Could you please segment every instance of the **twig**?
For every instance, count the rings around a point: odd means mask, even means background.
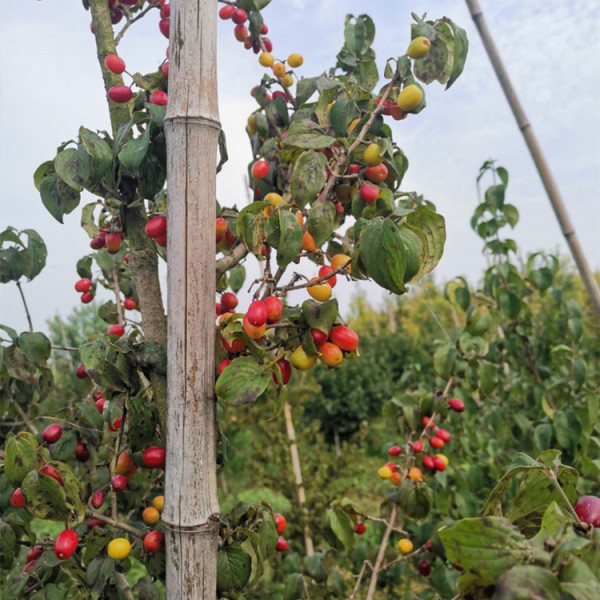
[[[150,3],[148,7],[140,12],[136,17],[132,19],[128,19],[127,21],[115,38],[115,46],[118,46],[125,33],[130,26],[145,16],[152,8],[157,8],[161,5]]]
[[[116,267],[112,272],[113,280],[113,290],[115,294],[116,301],[116,305],[118,320],[120,324],[124,323],[123,307],[121,302],[121,298],[120,285],[118,275]]]
[[[371,564],[368,560],[365,560],[362,565],[361,569],[357,577],[357,581],[350,596],[345,600],[354,600],[359,590],[362,579],[365,571],[367,567],[373,568]]]
[[[29,331],[32,332],[34,331],[31,317],[25,297],[19,280],[18,282],[17,280],[16,284],[20,293],[25,310],[29,327]]]
[[[127,532],[141,539],[145,536],[145,532],[123,522],[104,515],[101,513],[89,510],[85,512],[87,516],[104,522],[112,526]]]
[[[342,265],[335,269],[331,272],[323,276],[316,278],[310,280],[305,283],[300,284],[296,285],[288,284],[288,285],[277,289],[282,292],[282,293],[295,290],[311,287],[319,284],[324,282],[345,270],[351,263],[352,259],[351,258]]]
[[[20,406],[16,400],[12,403],[16,411],[34,435],[38,435],[39,431],[27,415]]]
[[[117,586],[126,598],[128,600],[135,600],[134,596],[124,573],[115,570],[115,582]]]
[[[51,345],[51,349],[55,350],[59,350],[71,352],[79,352],[80,348],[76,347],[63,346],[55,345]]]
[[[577,521],[580,525],[583,524],[565,493],[554,471],[550,469],[544,471],[547,477],[549,477],[553,482],[564,500],[572,513],[575,517]]]
[[[381,542],[371,577],[367,594],[366,600],[373,600],[376,592],[378,576],[382,568],[382,563],[397,514],[397,505],[393,502],[390,518]]]
[[[216,261],[216,276],[217,280],[226,272],[241,261],[248,253],[249,251],[243,243],[240,243],[228,254]]]

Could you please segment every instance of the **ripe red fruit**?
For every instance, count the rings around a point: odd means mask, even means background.
[[[93,301],[94,297],[94,295],[88,292],[81,295],[81,301],[83,304],[87,304]]]
[[[374,183],[381,183],[387,179],[388,175],[388,168],[383,163],[373,166],[369,166],[365,171],[365,177],[370,181]]]
[[[358,335],[351,329],[342,325],[338,325],[333,327],[329,334],[330,340],[340,348],[345,351],[351,352],[357,349],[359,339]]]
[[[119,7],[116,7],[111,9],[111,21],[113,25],[115,25],[119,23],[122,19],[124,15],[124,11]]]
[[[166,18],[170,17],[170,4],[164,4],[161,9],[160,11],[160,15],[162,18]]]
[[[93,238],[90,242],[90,247],[95,250],[98,250],[104,247],[105,243],[104,237],[103,237],[97,236],[99,237]]]
[[[245,23],[248,17],[246,11],[240,8],[236,8],[233,12],[231,16],[232,21],[238,25]]]
[[[423,448],[423,444],[421,440],[417,440],[412,444],[412,448],[415,453],[419,453],[422,452]]]
[[[358,164],[352,163],[354,164],[350,164],[348,170],[349,174],[357,174],[360,172],[361,166]]]
[[[121,234],[112,232],[106,235],[105,239],[105,243],[106,249],[109,254],[113,254],[117,253],[120,249],[121,243]]]
[[[434,457],[433,458],[433,462],[434,468],[438,471],[444,471],[446,468],[446,463],[440,458],[436,456]]]
[[[289,99],[288,95],[284,91],[278,90],[274,91],[272,95],[272,99],[274,100],[279,97],[283,98],[286,103],[290,100]]]
[[[111,100],[116,103],[126,103],[130,101],[133,97],[133,93],[131,89],[127,86],[123,85],[116,85],[111,87],[108,91],[108,95]]]
[[[136,300],[130,297],[126,297],[124,301],[124,308],[127,310],[134,310],[138,307],[137,306]]]
[[[223,371],[232,361],[228,359],[225,359],[219,364],[218,369],[218,375],[220,375]]]
[[[275,514],[274,516],[274,520],[276,525],[277,532],[278,534],[282,534],[286,528],[287,526],[287,521],[283,515],[279,514]]]
[[[359,535],[363,535],[366,531],[366,525],[364,522],[360,522],[358,523],[357,523],[354,529],[355,533]]]
[[[267,308],[264,302],[260,300],[256,300],[251,303],[249,308],[246,314],[246,318],[248,319],[249,323],[257,327],[259,327],[265,324],[267,320]]]
[[[104,503],[105,499],[105,495],[103,491],[101,490],[97,490],[97,491],[93,493],[92,497],[91,502],[92,507],[96,509],[100,508]]]
[[[432,448],[437,449],[442,449],[444,445],[444,441],[440,438],[436,436],[431,436],[433,437],[429,438],[429,442]]]
[[[107,330],[107,334],[113,336],[115,336],[119,338],[123,336],[125,332],[123,325],[119,324],[114,324]]]
[[[158,531],[152,531],[145,535],[143,543],[145,550],[149,552],[155,553],[160,551],[164,546],[164,536],[162,532]]]
[[[268,52],[272,52],[273,49],[273,45],[270,39],[264,36],[262,40],[266,51]]]
[[[127,478],[123,475],[117,475],[112,478],[111,482],[111,486],[113,491],[117,492],[121,491],[125,489],[127,485]]]
[[[166,247],[167,245],[167,237],[166,233],[162,235],[155,238],[155,242],[158,243],[156,244],[162,247]]]
[[[430,575],[431,571],[431,564],[426,560],[423,559],[419,561],[417,566],[419,571],[422,576],[426,577]]]
[[[45,549],[41,546],[35,546],[27,553],[26,557],[26,561],[29,562],[37,560],[43,553]]]
[[[160,468],[164,467],[165,461],[165,449],[157,446],[153,446],[146,449],[142,454],[142,461],[145,466],[151,468]]]
[[[226,5],[221,8],[219,12],[219,16],[221,19],[226,20],[231,19],[232,16],[236,8],[234,5]]]
[[[439,438],[445,443],[446,443],[450,442],[451,438],[450,434],[447,430],[439,428],[435,430],[435,435]]]
[[[245,346],[245,340],[241,337],[232,339],[231,343],[228,343],[225,338],[221,338],[221,342],[223,346],[229,353],[233,354],[237,354],[243,350]]]
[[[95,527],[103,527],[107,524],[105,522],[99,519],[89,518],[86,523],[88,529],[92,529]]]
[[[386,465],[386,466],[390,468],[393,473],[397,472],[398,468],[396,463],[391,462],[387,462]]]
[[[270,168],[268,162],[264,160],[259,160],[253,164],[251,171],[253,179],[264,179],[268,175]]]
[[[359,193],[362,199],[367,203],[373,203],[379,197],[380,189],[376,186],[369,184],[363,184],[360,188]]]
[[[434,422],[430,422],[430,417],[428,416],[423,416],[421,422],[421,423],[423,427],[427,427],[429,425],[430,428],[434,428],[435,427],[435,423]]]
[[[267,323],[272,324],[278,322],[282,315],[283,311],[283,305],[280,299],[274,296],[270,296],[265,298],[264,302],[267,312]]]
[[[55,540],[54,548],[54,552],[57,558],[64,561],[73,555],[77,547],[79,540],[77,533],[73,530],[68,529],[60,533]]]
[[[57,424],[51,424],[44,430],[42,434],[42,438],[45,442],[50,443],[54,443],[60,439],[63,430],[61,425]]]
[[[161,106],[167,105],[168,100],[168,96],[166,92],[159,90],[153,92],[150,96],[150,103],[156,105],[163,105]]]
[[[90,450],[82,443],[80,442],[76,444],[75,455],[76,459],[80,462],[84,462],[88,460],[90,456]]]
[[[328,335],[317,329],[311,329],[310,332],[312,338],[317,348],[317,349],[327,342]]]
[[[464,411],[465,410],[465,406],[464,402],[460,399],[454,398],[455,399],[450,399],[448,402],[448,406],[454,411],[459,413]]]
[[[276,550],[282,552],[287,550],[289,545],[287,541],[284,537],[280,536],[279,535],[276,545]]]
[[[77,378],[82,379],[84,379],[88,377],[88,375],[83,365],[79,364],[76,369],[75,373]]]
[[[104,409],[105,402],[105,398],[101,395],[100,397],[96,399],[94,403],[96,407],[100,414],[102,414]]]
[[[108,54],[105,58],[104,62],[107,69],[111,72],[115,74],[122,74],[125,70],[126,66],[124,61],[116,54]]]
[[[327,265],[323,265],[318,272],[318,277],[323,277],[328,275],[334,271],[332,267]],[[337,282],[336,275],[329,277],[326,281],[333,289]]]
[[[221,297],[221,306],[222,312],[231,312],[236,308],[238,304],[238,300],[236,295],[230,292],[225,292]]]
[[[155,216],[148,221],[145,227],[145,231],[148,236],[152,238],[156,238],[161,236],[165,234],[167,230],[167,221],[166,217],[162,216]]]
[[[48,464],[44,464],[40,469],[40,473],[52,478],[59,483],[62,487],[63,481],[58,471],[52,466]]]
[[[167,61],[162,64],[161,69],[164,76],[168,78],[169,68],[169,62]]]
[[[11,506],[15,508],[25,508],[25,500],[24,493],[21,487],[15,489],[11,495],[10,502]]]
[[[112,424],[109,423],[109,430],[115,432],[120,430],[122,423],[122,416],[120,415],[114,420]]]
[[[74,286],[76,291],[82,293],[88,292],[91,288],[92,282],[90,279],[86,278],[82,278],[76,282],[75,286]]]
[[[424,456],[423,459],[423,466],[428,469],[434,469],[435,467],[434,462],[432,457],[428,456]]]
[[[284,386],[290,381],[292,371],[290,363],[284,359],[280,359],[277,363],[281,371],[281,382]],[[276,383],[280,383],[274,373],[273,378]]]
[[[243,25],[237,25],[234,29],[234,35],[237,41],[244,42],[248,36],[248,32],[247,28]]]
[[[121,5],[125,5],[132,6],[137,4],[139,0],[119,0],[119,1]]]
[[[160,20],[159,25],[159,29],[162,34],[168,39],[169,37],[170,24],[170,20],[169,18],[165,18]]]
[[[266,35],[268,32],[268,27],[264,22],[261,26],[261,34]]]
[[[391,456],[396,456],[400,455],[402,450],[401,446],[397,445],[392,445],[388,450],[388,454]]]
[[[581,496],[575,507],[575,511],[577,515],[583,522],[593,526],[595,528],[600,528],[600,498],[592,495]]]

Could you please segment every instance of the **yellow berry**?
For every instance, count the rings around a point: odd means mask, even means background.
[[[332,257],[331,262],[331,267],[335,270],[339,268],[348,263],[351,258],[350,256],[343,254],[337,254]],[[351,274],[351,263],[344,268]]]
[[[324,281],[323,283],[310,286],[306,289],[311,297],[320,302],[324,302],[330,299],[332,294],[332,288],[330,284]]]
[[[304,60],[302,55],[297,53],[293,53],[288,56],[287,62],[288,64],[291,68],[297,68],[301,66],[303,64]]]
[[[291,359],[291,364],[296,368],[303,371],[311,368],[315,363],[318,357],[314,356],[308,356],[304,350],[302,346],[298,346],[292,354]]]
[[[399,551],[404,554],[407,554],[411,552],[413,548],[413,544],[410,539],[406,538],[403,538],[398,541],[397,546]]]
[[[280,78],[284,76],[286,72],[286,68],[284,64],[282,63],[274,63],[272,67],[272,71],[275,76]]]
[[[398,96],[397,100],[397,104],[404,112],[414,109],[421,101],[423,97],[423,92],[419,86],[415,84],[410,84],[403,89]]]
[[[283,200],[281,195],[277,193],[273,192],[269,193],[265,196],[265,201],[269,202],[273,207],[277,206],[283,203]]]
[[[422,481],[422,473],[420,469],[416,467],[412,467],[414,468],[411,468],[408,475],[411,480],[414,481]]]
[[[116,538],[111,541],[108,545],[107,550],[108,556],[114,560],[121,560],[126,558],[129,554],[131,550],[131,545],[129,541],[125,538]]]
[[[350,135],[354,129],[359,122],[360,120],[359,118],[355,118],[350,124],[348,128],[348,132]]]
[[[272,66],[274,62],[274,58],[272,54],[268,52],[262,52],[259,57],[259,62],[262,66],[266,67],[270,67]]]
[[[392,477],[393,473],[392,469],[389,466],[385,465],[378,470],[378,476],[382,479],[384,480],[389,479]]]
[[[381,146],[375,143],[370,143],[364,151],[363,160],[366,164],[372,166],[379,165],[382,161],[381,153],[382,149]]]
[[[142,516],[143,521],[148,524],[153,524],[157,522],[160,518],[160,513],[155,507],[151,506],[144,509]]]
[[[164,497],[163,495],[159,495],[154,498],[152,502],[153,507],[157,509],[161,513],[164,507]]]
[[[436,454],[435,456],[443,461],[446,467],[449,463],[449,459],[443,454]]]
[[[294,79],[292,75],[290,74],[285,74],[281,79],[282,85],[287,88],[291,87],[294,83]]]
[[[431,47],[431,43],[430,40],[423,36],[421,36],[412,40],[408,48],[406,53],[409,58],[414,59],[418,59],[423,57],[427,55]]]

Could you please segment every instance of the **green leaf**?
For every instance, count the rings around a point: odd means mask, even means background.
[[[312,300],[307,300],[302,304],[301,311],[304,318],[310,329],[318,329],[324,333],[328,333],[338,317],[339,311],[337,300],[333,299],[322,303]]]
[[[50,356],[51,352],[51,345],[50,340],[42,333],[38,332],[32,333],[28,332],[24,332],[20,334],[18,343],[20,348],[27,359],[38,366],[44,365]]]
[[[519,218],[519,212],[515,205],[509,204],[504,204],[503,211],[506,218],[511,227],[515,227],[518,222]]]
[[[85,344],[80,347],[81,360],[90,378],[100,386],[108,390],[121,392],[127,390],[127,383],[120,368],[122,364],[123,357],[114,346],[110,344],[107,338],[101,338],[92,342]]]
[[[304,78],[300,79],[297,83],[296,90],[296,100],[299,106],[303,104],[317,91],[316,77],[309,78]]]
[[[42,201],[45,207],[56,220],[63,224],[63,216],[70,213],[78,206],[80,198],[80,194],[74,190],[65,183],[53,172],[42,180],[40,186],[40,192]]]
[[[450,77],[446,86],[446,90],[450,88],[452,84],[456,81],[463,71],[467,56],[469,43],[465,30],[455,25],[452,21],[448,20],[448,21],[454,32],[454,45],[453,62]]]
[[[401,487],[398,497],[398,501],[403,513],[407,515],[410,519],[417,521],[421,521],[429,515],[433,504],[433,492],[429,486],[423,486],[415,487],[412,485],[405,485]]]
[[[540,424],[535,427],[533,437],[536,445],[539,451],[543,451],[547,450],[550,446],[551,441],[552,437],[552,426],[547,423],[543,424]]]
[[[15,551],[18,547],[16,541],[16,536],[12,527],[3,520],[0,520],[0,566],[5,572],[9,571],[14,561],[15,555]]]
[[[279,240],[277,246],[277,264],[281,267],[285,267],[291,262],[296,259],[301,249],[303,235],[302,230],[295,216],[291,211],[285,210],[279,210]]]
[[[534,598],[537,600],[561,600],[560,584],[557,578],[552,571],[542,567],[530,565],[520,565],[512,568],[501,576],[498,581],[493,598],[493,600],[530,600]]]
[[[522,307],[522,303],[518,296],[512,292],[502,290],[498,297],[498,301],[500,309],[505,313],[507,317],[513,319],[517,317]]]
[[[429,84],[436,80],[440,81],[440,83],[445,83],[444,73],[448,60],[449,52],[447,42],[443,41],[442,37],[438,36],[432,43],[429,51],[425,57],[414,61],[414,75],[425,84]]]
[[[406,292],[404,285],[405,259],[405,246],[397,225],[390,218],[376,217],[367,223],[362,231],[359,242],[360,258],[369,276],[382,287],[394,293],[399,294]]]
[[[454,345],[447,344],[442,346],[435,351],[433,358],[433,364],[436,374],[443,379],[447,380],[452,373],[458,353]]]
[[[45,243],[39,234],[34,229],[24,229],[21,233],[27,235],[27,244],[26,248],[23,252],[23,275],[31,280],[39,274],[46,264],[47,250]]]
[[[231,364],[223,371],[217,380],[215,389],[218,400],[231,405],[241,405],[255,402],[262,394],[267,387],[271,378],[270,372],[265,370],[253,357],[240,357],[233,360]]]
[[[219,593],[230,590],[241,590],[246,584],[250,578],[252,567],[252,561],[251,556],[240,547],[234,545],[230,545],[218,551],[217,556],[217,590]]]
[[[131,140],[126,143],[123,148],[118,154],[119,160],[125,169],[132,170],[139,168],[145,158],[149,147],[150,137],[150,128],[148,125],[140,137]]]
[[[421,232],[424,246],[422,255],[420,268],[417,274],[410,280],[414,282],[419,280],[425,275],[432,271],[439,262],[443,253],[446,237],[445,222],[444,217],[422,205],[413,212],[409,214],[406,218],[407,223]]]
[[[108,301],[100,306],[98,309],[98,316],[104,321],[109,324],[116,324],[119,320],[117,308],[116,304],[112,301]]]
[[[64,488],[54,479],[48,476],[41,474],[38,470],[28,473],[21,484],[26,500],[26,507],[29,512],[36,517],[41,519],[59,521],[67,520],[71,516],[67,503]]]
[[[371,92],[377,84],[379,80],[379,73],[375,60],[363,60],[359,62],[357,72],[356,70],[355,75],[360,87],[364,90]]]
[[[304,596],[304,588],[303,577],[301,573],[292,573],[287,575],[285,579],[283,595],[283,600],[301,600]]]
[[[82,228],[83,228],[91,239],[97,236],[99,232],[99,228],[96,224],[94,218],[94,211],[98,204],[97,202],[93,202],[85,205],[82,210],[81,223]]]
[[[43,180],[48,176],[54,173],[54,161],[44,161],[36,170],[34,174],[34,184],[37,190],[40,191],[40,187]]]
[[[325,184],[327,179],[327,161],[325,155],[312,151],[303,152],[295,163],[291,179],[291,191],[295,204],[302,210],[305,205],[314,201]]]
[[[321,133],[317,124],[309,120],[293,121],[288,130],[288,134],[283,141],[283,146],[292,146],[300,148],[315,149],[328,148],[335,142],[335,138],[331,136]]]
[[[228,271],[228,284],[234,293],[237,293],[241,289],[244,284],[246,273],[245,268],[242,264],[238,264]]]
[[[31,471],[37,469],[39,462],[36,451],[38,446],[36,438],[30,432],[19,432],[16,437],[10,432],[7,437],[5,452],[5,461],[4,466],[6,478],[9,484],[16,486],[20,486],[24,477]]]
[[[92,263],[92,256],[85,256],[78,260],[76,265],[76,269],[79,277],[83,278],[87,278],[92,279],[92,273],[91,269]]]
[[[54,168],[57,175],[70,187],[78,192],[82,191],[86,185],[91,173],[91,169],[90,158],[82,146],[75,149],[69,148],[59,153],[54,160]]]
[[[103,178],[111,174],[113,159],[113,154],[110,146],[102,137],[83,127],[81,127],[79,131],[80,140],[91,159],[91,174],[92,178],[95,182],[99,182]]]
[[[222,128],[219,133],[218,143],[219,153],[219,163],[218,161],[216,172],[219,173],[224,165],[228,160],[229,156],[228,155],[226,140],[225,134]]]
[[[351,519],[345,511],[337,507],[332,507],[327,514],[328,522],[333,532],[340,541],[346,550],[350,550],[354,545],[354,533]]]
[[[575,448],[579,442],[581,437],[582,431],[581,423],[574,412],[570,408],[565,411],[557,411],[554,418],[553,428],[555,436],[559,446],[564,449]]]
[[[458,565],[481,585],[493,585],[503,573],[527,559],[531,553],[531,549],[525,537],[507,520],[499,517],[479,517],[463,519],[438,531],[439,536],[443,544],[449,563]]]
[[[311,235],[317,247],[319,247],[330,238],[334,229],[336,213],[333,203],[329,201],[319,201],[314,203],[308,214],[307,223],[307,230]]]

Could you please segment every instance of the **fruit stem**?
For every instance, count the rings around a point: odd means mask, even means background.
[[[556,487],[570,510],[579,524],[582,525],[583,523],[577,514],[575,510],[570,501],[566,495],[554,471],[549,469],[544,471],[544,472],[552,481]]]
[[[29,330],[32,334],[34,330],[31,317],[28,307],[20,281],[16,281],[16,284],[18,289],[24,306],[29,327]]]

